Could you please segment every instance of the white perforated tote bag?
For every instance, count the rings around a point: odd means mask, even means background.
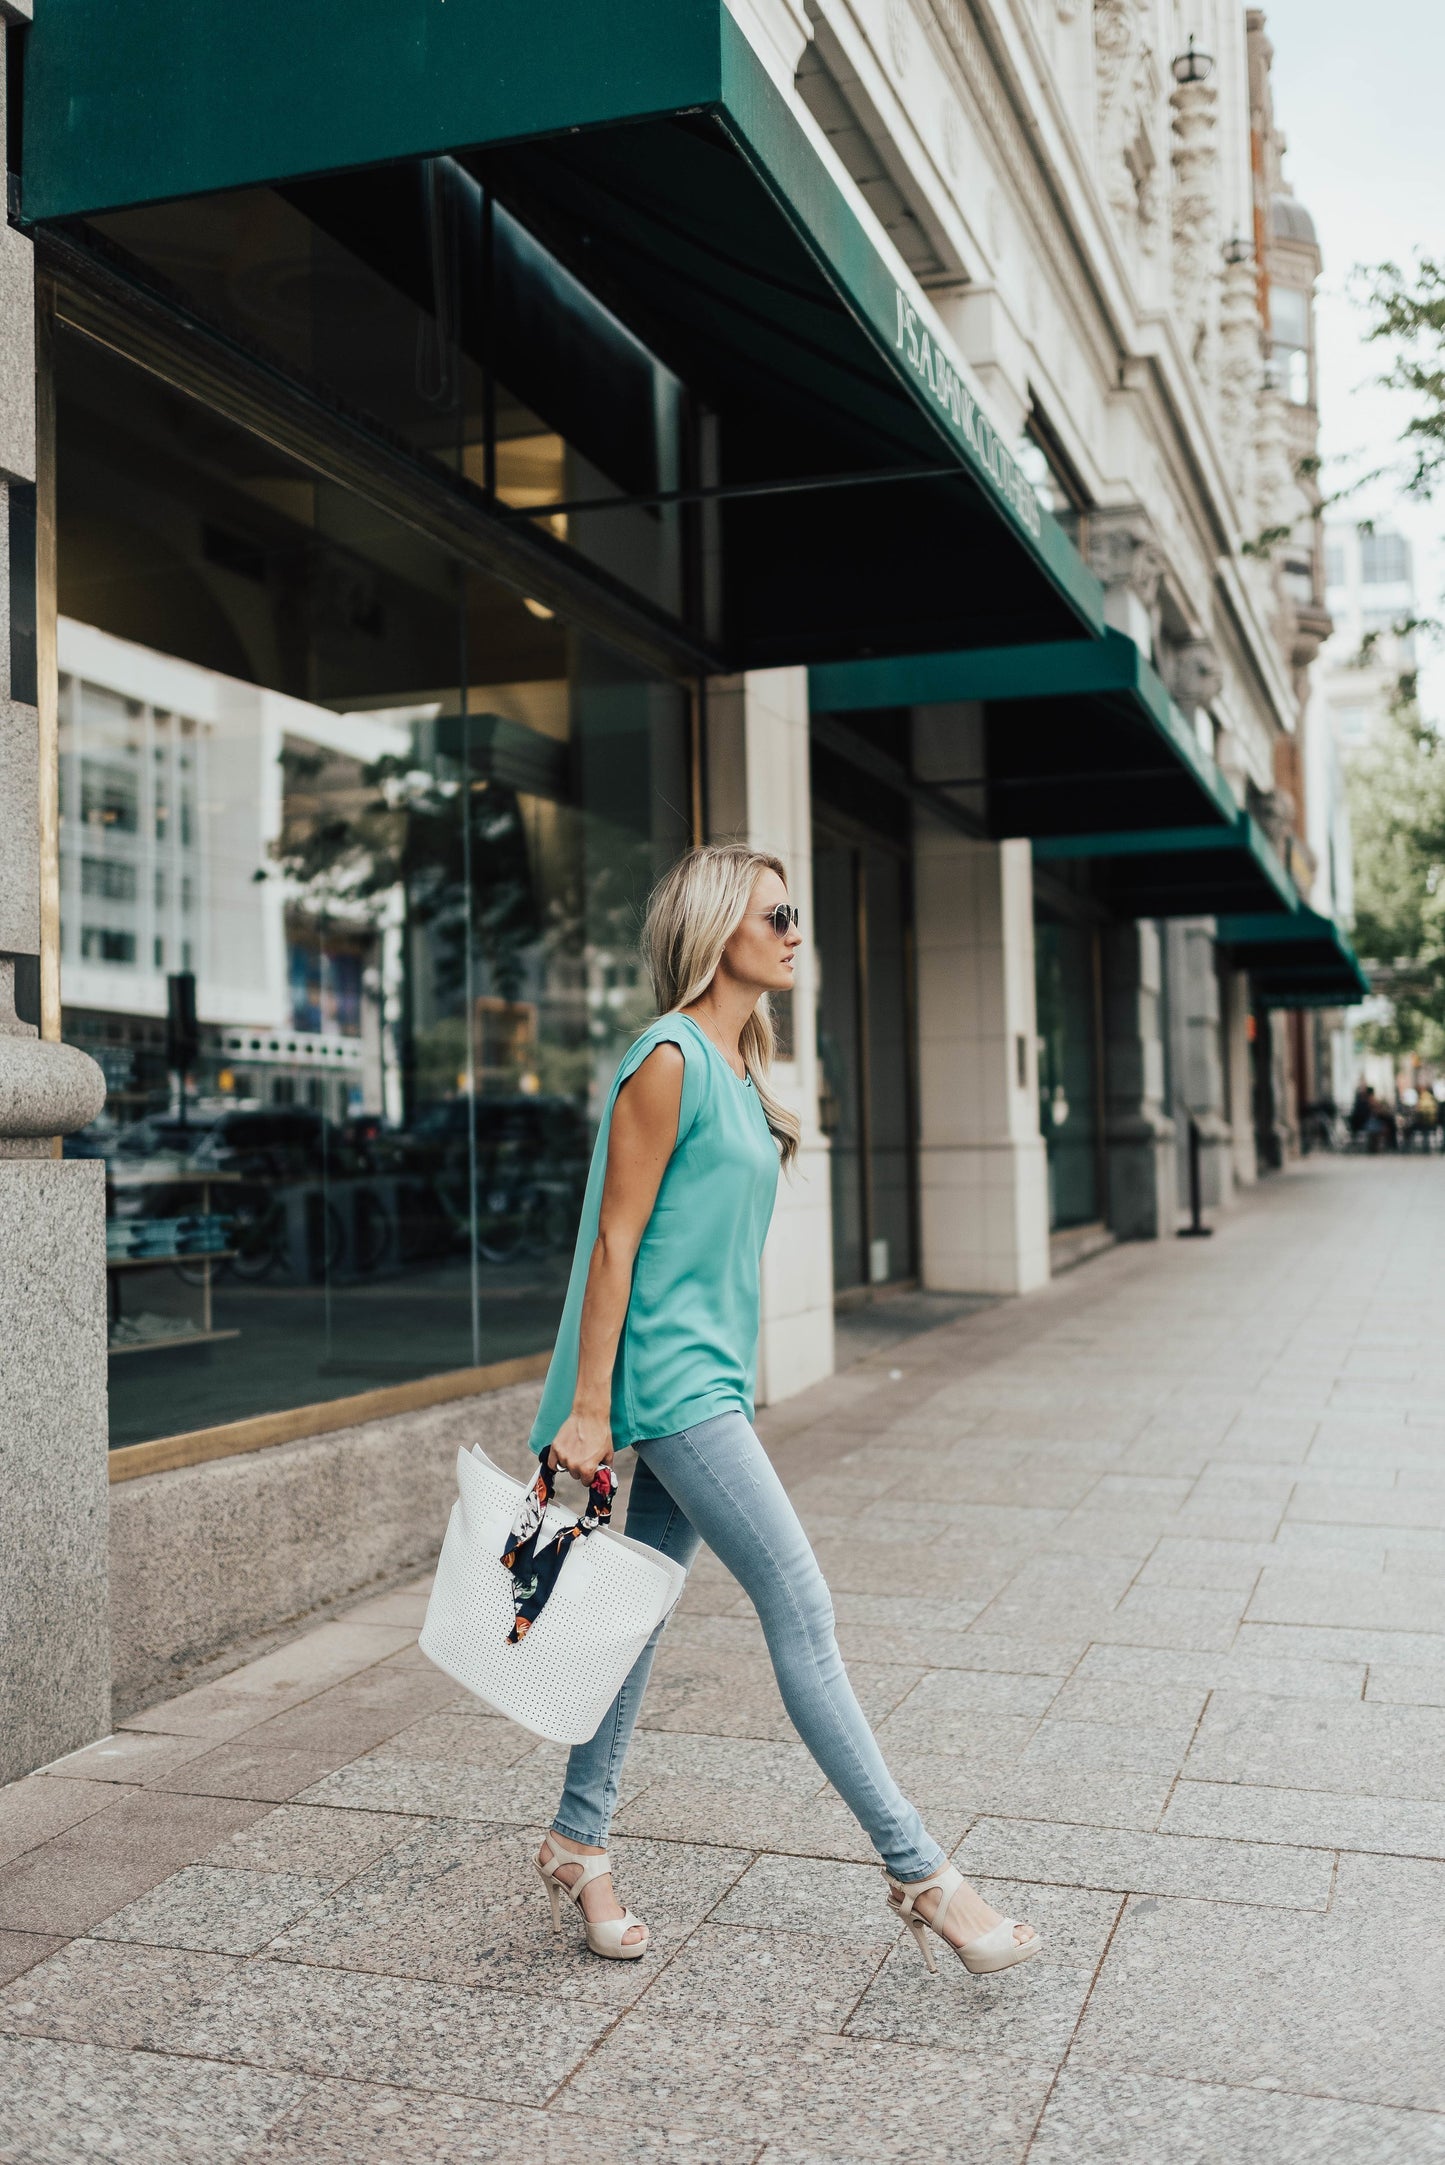
[[[458,1501],[453,1505],[419,1644],[437,1666],[492,1707],[537,1735],[570,1745],[590,1740],[646,1642],[680,1596],[687,1575],[681,1564],[605,1526],[572,1543],[547,1603],[518,1644],[507,1641],[514,1618],[512,1579],[500,1558],[527,1490],[476,1447],[458,1450]],[[577,1516],[550,1505],[543,1527],[558,1529]]]

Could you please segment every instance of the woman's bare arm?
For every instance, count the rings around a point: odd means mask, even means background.
[[[587,1483],[612,1455],[610,1412],[613,1367],[630,1296],[634,1262],[677,1136],[685,1062],[679,1047],[662,1042],[647,1057],[619,1093],[613,1109],[598,1232],[590,1259],[580,1325],[578,1374],[572,1410],[551,1445],[551,1461]]]

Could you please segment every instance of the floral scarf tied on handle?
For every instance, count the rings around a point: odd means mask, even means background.
[[[588,1505],[582,1516],[542,1542],[544,1515],[555,1490],[556,1471],[544,1456],[533,1484],[527,1489],[500,1560],[511,1574],[515,1619],[507,1641],[514,1644],[523,1638],[549,1599],[572,1543],[610,1520],[616,1477],[610,1464],[600,1466],[590,1486]]]

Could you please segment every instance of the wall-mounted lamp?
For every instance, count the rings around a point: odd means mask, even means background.
[[[1181,86],[1205,81],[1213,71],[1213,56],[1197,50],[1194,34],[1190,33],[1185,51],[1174,58],[1171,64],[1171,71],[1176,82]]]
[[[1253,254],[1253,246],[1250,239],[1237,234],[1232,236],[1224,243],[1223,250],[1224,261],[1227,265],[1236,266],[1250,261]]]

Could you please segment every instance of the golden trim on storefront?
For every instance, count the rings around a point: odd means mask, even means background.
[[[379,1419],[488,1393],[544,1376],[550,1357],[549,1352],[517,1357],[488,1365],[450,1371],[337,1399],[112,1449],[108,1457],[111,1484],[329,1434]]]

